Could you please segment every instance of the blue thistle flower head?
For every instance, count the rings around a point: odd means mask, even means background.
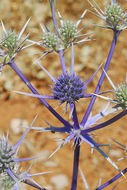
[[[77,101],[81,98],[83,98],[85,94],[84,90],[86,89],[85,87],[85,83],[83,82],[82,81],[80,77],[75,75],[76,74],[67,73],[65,74],[61,74],[57,79],[54,84],[54,87],[52,89],[54,97],[54,98],[58,100],[62,103],[66,102],[70,104],[72,104],[76,101]]]

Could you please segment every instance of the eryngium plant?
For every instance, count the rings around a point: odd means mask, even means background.
[[[60,145],[50,156],[52,156],[67,143],[73,140],[74,148],[73,168],[71,190],[76,190],[77,186],[79,161],[81,141],[89,144],[92,149],[95,149],[120,173],[111,180],[114,181],[126,173],[126,168],[122,171],[101,148],[104,145],[97,142],[91,132],[95,131],[101,128],[107,127],[127,114],[126,104],[127,98],[126,99],[127,89],[126,85],[119,85],[118,89],[112,83],[107,74],[116,45],[119,36],[122,30],[127,28],[126,18],[127,14],[115,0],[112,0],[108,6],[103,11],[94,0],[88,1],[97,13],[89,11],[105,21],[106,25],[101,27],[111,29],[113,32],[112,42],[106,62],[94,92],[90,94],[86,94],[86,88],[88,84],[94,77],[101,66],[101,64],[96,72],[85,82],[74,72],[74,46],[82,42],[89,41],[88,37],[84,39],[76,40],[88,34],[83,34],[79,35],[82,29],[78,31],[78,27],[80,23],[87,11],[85,10],[77,22],[68,19],[65,22],[58,10],[58,16],[60,20],[60,27],[57,23],[54,5],[54,1],[50,0],[51,11],[54,25],[55,33],[51,32],[49,28],[41,26],[43,34],[41,42],[35,42],[31,40],[27,40],[28,36],[19,44],[19,40],[29,21],[29,19],[21,31],[18,37],[13,31],[8,34],[2,21],[2,27],[5,34],[1,41],[1,48],[3,52],[2,56],[5,60],[1,62],[0,71],[2,71],[3,66],[7,65],[11,67],[32,92],[32,94],[24,92],[17,92],[17,93],[31,96],[39,99],[42,104],[60,121],[62,126],[60,127],[53,126],[48,123],[49,127],[37,127],[31,126],[31,129],[63,133],[67,134],[67,136]],[[19,50],[23,49],[21,45],[26,40],[38,45],[43,46],[47,49],[36,62],[49,77],[51,78],[53,86],[51,84],[52,96],[44,95],[40,95],[37,91],[20,70],[15,63],[15,57]],[[7,172],[6,173],[14,182],[15,187],[17,188],[20,180],[28,184],[27,180],[32,176],[26,172],[21,179],[20,174],[16,169],[15,173],[15,149],[20,144],[21,140],[13,147],[7,144],[7,140],[4,141],[1,141],[0,163],[1,173]],[[57,78],[52,76],[39,62],[40,58],[52,52],[56,52],[54,53],[59,56],[61,68],[61,74]],[[65,103],[70,106],[70,114],[71,122],[65,119],[63,113],[62,117],[45,99],[56,100],[59,104]],[[110,111],[109,104],[105,107],[105,109],[95,115],[92,115],[92,110],[97,97],[102,97],[107,100],[116,104]],[[100,92],[105,76],[108,78],[114,90],[108,92],[115,93],[115,100],[101,95],[106,92]],[[80,123],[78,116],[77,109],[78,103],[82,97],[86,99],[92,97]],[[67,69],[64,58],[65,50],[69,52],[69,47],[71,47],[72,58],[70,70]],[[98,123],[100,119],[112,114],[112,113],[116,114],[108,120]],[[112,181],[106,183],[103,185],[99,185],[98,190],[108,186]],[[6,175],[2,181],[8,179]],[[39,187],[32,184],[35,188],[39,189]],[[7,189],[12,187],[10,185]],[[30,128],[28,128],[26,134]],[[84,179],[84,183],[86,183]]]
[[[1,189],[6,190],[13,189],[18,190],[21,182],[23,182],[27,184],[37,188],[37,189],[41,189],[43,190],[31,177],[36,175],[40,175],[44,173],[33,174],[30,174],[28,173],[31,167],[29,168],[27,172],[23,173],[22,173],[18,167],[20,165],[17,165],[21,162],[34,159],[37,157],[27,158],[17,158],[17,155],[19,147],[21,143],[24,139],[26,135],[27,135],[33,124],[36,118],[35,118],[31,124],[23,135],[14,146],[10,145],[8,142],[8,135],[2,139],[0,139],[0,174],[1,176],[0,181],[0,185]]]

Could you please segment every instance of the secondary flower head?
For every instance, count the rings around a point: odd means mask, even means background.
[[[68,20],[64,21],[59,11],[58,10],[58,15],[60,20],[60,24],[61,24],[60,28],[58,28],[58,33],[60,37],[61,41],[62,39],[61,44],[63,44],[63,48],[66,48],[72,45],[70,44],[73,42],[75,44],[77,44],[81,42],[88,41],[89,39],[88,37],[78,41],[76,40],[79,39],[81,37],[83,37],[89,34],[80,34],[80,32],[85,28],[81,28],[79,31],[78,27],[81,21],[85,15],[87,11],[88,10],[85,10],[77,22],[67,19]]]
[[[1,22],[3,31],[2,38],[0,44],[1,52],[1,56],[4,60],[4,63],[8,63],[13,58],[14,58],[19,51],[31,45],[32,45],[32,44],[25,46],[24,47],[24,43],[27,39],[29,35],[28,35],[20,42],[21,37],[25,30],[30,20],[29,18],[28,20],[23,27],[18,35],[17,35],[15,31],[10,30],[6,30],[4,25],[2,21]]]
[[[13,190],[16,182],[6,173],[8,172],[4,172],[1,174],[0,185],[0,189],[3,190]],[[18,168],[18,164],[16,164],[16,166],[15,164],[13,168],[10,169],[14,172],[12,173],[15,173],[17,176],[19,173]]]
[[[111,80],[106,72],[104,71],[107,78],[113,89],[114,90],[112,90],[115,94],[113,99],[111,98],[96,94],[95,95],[101,98],[110,102],[115,103],[115,104],[114,108],[118,108],[120,109],[122,108],[123,110],[127,109],[127,79],[126,77],[126,82],[124,83],[122,83],[116,87]]]
[[[58,50],[59,46],[59,40],[58,36],[53,33],[49,32],[45,32],[43,35],[42,40],[42,45],[47,48],[53,49],[54,50]]]
[[[33,179],[32,178],[32,177],[41,175],[49,173],[52,173],[50,172],[45,172],[30,174],[29,172],[32,166],[32,163],[30,166],[27,171],[23,172],[20,170],[23,170],[19,168],[19,164],[17,164],[14,166],[15,167],[11,169],[15,177],[15,179],[13,178],[7,173],[6,172],[2,173],[0,181],[0,189],[3,190],[19,190],[22,183],[25,181],[25,183],[38,189],[42,189],[38,183]],[[27,182],[28,180],[28,184]]]
[[[63,23],[60,29],[59,28],[59,33],[61,37],[65,44],[66,45],[68,45],[76,35],[78,31],[77,28],[76,23],[73,21],[68,20],[64,22]]]
[[[63,74],[58,77],[56,81],[55,79],[54,88],[53,86],[52,90],[54,97],[54,99],[56,99],[60,101],[60,103],[62,103],[66,102],[70,104],[74,103],[74,102],[79,100],[79,99],[84,97],[85,93],[84,91],[85,89],[85,83],[81,81],[80,77],[79,77],[74,74],[73,74],[65,73],[67,74]]]
[[[127,83],[123,83],[125,84],[120,84],[116,90],[115,92],[115,96],[117,101],[117,105],[118,107],[122,107],[123,109],[127,109]]]
[[[9,145],[5,139],[0,139],[0,173],[5,172],[6,169],[10,167],[10,168],[14,165],[15,151],[13,150],[13,146]]]
[[[6,31],[6,33],[3,33],[3,35],[2,40],[3,38],[2,46],[7,50],[8,50],[9,57],[12,57],[16,47],[17,47],[18,43],[19,42],[18,37],[15,31]]]
[[[95,13],[91,11],[89,12],[91,12],[98,17],[102,19],[106,22],[106,26],[102,26],[100,27],[108,28],[113,30],[120,31],[127,28],[127,13],[123,11],[122,7],[116,2],[112,0],[111,1],[111,3],[106,7],[104,11],[100,8],[98,4],[93,0],[92,0],[93,4],[92,4],[90,0],[88,0],[88,1],[93,8],[96,12],[97,13]]]
[[[3,184],[8,187],[9,190],[11,186],[12,186],[19,181],[19,179],[17,169],[17,163],[19,163],[25,161],[34,159],[36,157],[32,158],[23,158],[21,159],[17,158],[17,155],[18,149],[21,143],[24,139],[27,134],[31,128],[36,118],[35,116],[35,118],[31,124],[23,135],[14,146],[10,145],[8,142],[8,133],[6,137],[7,138],[0,139],[0,174],[2,177],[2,181],[0,181],[1,182],[0,185],[2,185],[5,180],[7,182]]]
[[[123,10],[119,4],[118,3],[114,3],[112,2],[105,10],[105,12],[106,22],[113,27],[117,29],[115,30],[121,30],[122,28],[123,26],[124,28],[124,22],[126,22],[127,20],[127,14],[123,12]]]

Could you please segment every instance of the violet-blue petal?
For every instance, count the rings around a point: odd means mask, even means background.
[[[101,64],[97,69],[94,74],[90,77],[88,81],[85,82],[86,86],[89,84],[89,83],[93,78],[101,67],[103,65]]]
[[[14,91],[15,93],[23,95],[30,96],[36,98],[50,99],[50,100],[54,99],[54,96],[41,95],[29,93],[17,91]]]
[[[37,155],[36,157],[25,158],[17,159],[19,158],[14,158],[14,162],[18,163],[19,162],[27,161],[30,160],[37,159]]]
[[[37,117],[37,115],[32,122],[30,126],[23,135],[13,147],[13,150],[17,149],[20,145],[22,141],[23,141],[25,137],[28,133],[32,127]]]

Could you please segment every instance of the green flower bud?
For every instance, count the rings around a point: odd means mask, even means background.
[[[46,33],[45,32],[42,38],[42,44],[44,47],[51,48],[55,50],[56,50],[59,45],[59,38],[57,37],[58,36],[53,33],[49,32]]]
[[[116,95],[115,96],[117,100],[119,106],[123,108],[123,109],[127,109],[127,83],[123,84],[120,84],[116,91]]]
[[[14,163],[13,157],[15,153],[13,150],[12,146],[11,146],[8,144],[7,144],[5,140],[1,140],[0,138],[0,173],[4,172],[5,170],[6,169],[10,167],[12,167],[12,166]]]
[[[15,49],[18,45],[18,37],[16,33],[14,32],[16,31],[6,31],[8,32],[3,34],[3,38],[2,42],[3,40],[2,47],[4,48],[8,51],[9,57],[12,57],[14,53]]]
[[[70,39],[71,41],[73,37],[74,38],[77,32],[77,28],[75,23],[72,21],[67,20],[65,23],[64,21],[64,23],[60,29],[59,34],[60,32],[61,37],[65,43],[65,44],[69,44],[70,43]]]
[[[0,185],[0,189],[3,190],[13,190],[14,189],[15,181],[6,173],[8,172],[3,172],[1,175]],[[18,165],[16,163],[15,165],[11,167],[11,170],[17,175],[19,175],[18,169]]]
[[[123,19],[126,23],[126,13],[124,13],[121,7],[118,3],[112,3],[106,8],[105,13],[105,15],[107,23],[114,27],[114,28],[118,29],[122,29],[123,21],[122,23]]]

